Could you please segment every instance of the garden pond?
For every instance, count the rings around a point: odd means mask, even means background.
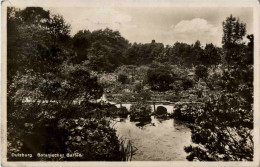
[[[134,147],[138,148],[133,157],[131,161],[186,161],[187,154],[184,150],[184,146],[189,146],[191,143],[191,131],[185,123],[181,121],[171,118],[172,119],[163,120],[155,118],[155,116],[151,116],[151,121],[147,122],[130,122],[130,116],[124,119],[120,118],[115,119],[112,123],[113,123],[113,127],[117,130],[117,135],[131,141]]]

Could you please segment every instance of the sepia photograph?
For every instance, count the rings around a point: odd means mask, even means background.
[[[154,162],[250,162],[259,161],[259,114],[256,118],[256,103],[259,103],[259,80],[254,75],[259,69],[259,39],[259,13],[254,5],[258,3],[231,5],[203,5],[203,2],[193,5],[162,5],[158,2],[144,5],[130,5],[138,2],[129,0],[127,5],[87,5],[83,6],[35,5],[7,5],[2,12],[2,20],[7,19],[2,31],[6,33],[5,46],[2,52],[2,81],[7,88],[2,90],[2,117],[2,145],[5,149],[1,159],[5,159],[7,164],[19,162],[85,162],[105,162],[109,161]]]

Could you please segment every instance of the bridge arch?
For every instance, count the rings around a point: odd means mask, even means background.
[[[160,106],[162,106],[166,108],[168,113],[173,113],[174,111],[174,105],[172,104],[166,104],[168,105],[162,104],[150,104],[151,108],[152,108],[152,112],[153,112]],[[122,107],[126,107],[127,110],[130,111],[130,106],[131,108],[132,103],[123,103],[121,104],[116,104],[116,105],[118,108]]]

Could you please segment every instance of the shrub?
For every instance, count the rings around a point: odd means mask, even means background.
[[[240,23],[239,19],[232,16],[232,15],[223,22],[223,38],[222,42],[223,46],[223,53],[228,66],[221,77],[221,91],[216,92],[208,97],[204,107],[199,112],[195,121],[194,127],[192,129],[192,140],[195,144],[192,146],[186,147],[185,151],[189,154],[187,158],[189,160],[210,161],[254,161],[254,145],[256,144],[253,140],[254,123],[253,104],[253,67],[245,60],[253,49],[252,46],[247,46],[241,41],[245,37],[246,27],[244,23]],[[250,49],[248,53],[245,49]]]
[[[202,98],[203,96],[203,90],[202,89],[198,89],[196,92],[196,95],[199,97],[197,98]]]
[[[95,119],[87,119],[82,118],[78,119],[71,119],[63,121],[60,121],[60,127],[65,129],[67,131],[66,136],[66,141],[65,143],[66,147],[66,151],[70,153],[79,153],[84,156],[77,158],[66,158],[72,160],[82,160],[89,161],[87,160],[96,161],[103,161],[120,160],[122,159],[120,151],[120,143],[118,139],[116,134],[116,130],[110,127],[108,121],[104,119],[99,120]]]
[[[141,91],[142,89],[143,91],[143,85],[140,83],[136,83],[134,86],[134,92],[140,93]]]
[[[86,118],[95,118],[100,119],[106,117],[117,117],[126,118],[128,114],[128,111],[126,107],[117,108],[115,105],[111,104],[107,104],[103,105],[96,105],[96,109],[95,107],[93,110],[86,112],[88,113],[88,117]]]
[[[133,94],[127,93],[126,93],[122,95],[119,100],[121,102],[135,102],[136,100]]]
[[[168,101],[172,102],[176,102],[180,101],[181,97],[180,98],[180,93],[178,92],[174,93],[176,94],[171,94],[166,96],[165,99]]]
[[[195,70],[195,74],[200,78],[206,78],[208,75],[208,70],[206,66],[202,65],[198,65]]]
[[[161,65],[159,66],[151,66],[148,71],[147,74],[147,81],[153,90],[164,91],[166,91],[170,89],[172,87],[170,86],[174,79],[173,73],[171,72],[170,67],[165,66]]]
[[[118,77],[118,81],[122,83],[123,84],[129,83],[128,82],[128,78],[126,74],[119,74]]]
[[[253,128],[253,111],[246,106],[249,104],[236,94],[222,94],[219,96],[211,97],[211,100],[206,101],[205,106],[201,110],[197,111],[195,122],[192,129],[192,140],[196,145],[186,147],[185,150],[188,154],[187,159],[191,161],[195,159],[202,161],[208,160],[209,161],[253,161],[253,138],[252,134]]]
[[[122,107],[118,109],[117,116],[118,116],[122,118],[126,118],[127,117],[129,113],[126,107]]]
[[[151,100],[151,94],[149,92],[145,91],[141,91],[140,93],[136,95],[136,100],[144,101]]]
[[[175,118],[192,123],[194,123],[195,120],[197,116],[197,114],[201,108],[202,106],[202,104],[200,103],[177,103],[176,105],[175,103],[174,109],[175,107],[174,113],[175,114],[173,114]]]
[[[184,90],[188,90],[188,89],[193,87],[194,84],[192,80],[190,79],[184,79],[182,83],[183,88]]]
[[[151,113],[152,109],[150,105],[145,103],[139,102],[137,104],[133,104],[130,108],[130,119],[131,121],[135,121],[150,120],[151,118]]]
[[[221,89],[222,80],[221,82],[221,75],[217,73],[213,73],[209,75],[207,79],[206,83],[210,90],[216,90],[214,89],[219,90]]]
[[[14,118],[8,120],[12,120],[8,127],[9,129],[7,138],[8,140],[8,148],[7,157],[9,161],[13,161],[20,160],[18,161],[45,160],[53,161],[59,159],[54,157],[48,158],[41,158],[34,156],[31,158],[26,157],[18,158],[11,156],[12,153],[36,154],[42,152],[46,153],[51,152],[57,152],[61,153],[65,152],[64,147],[64,130],[56,127],[57,119],[53,119],[41,118],[38,117],[34,110],[31,110],[29,105],[27,106],[23,105],[25,111],[18,110],[22,116],[20,117],[16,117],[17,113],[12,113]]]

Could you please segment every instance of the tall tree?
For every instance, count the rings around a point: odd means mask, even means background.
[[[169,50],[170,58],[171,62],[175,64],[178,64],[188,66],[186,65],[191,63],[186,63],[186,60],[191,59],[189,58],[192,52],[192,46],[185,43],[176,42],[172,47],[170,51]]]
[[[245,34],[246,28],[244,23],[240,23],[239,19],[229,16],[223,24],[223,29],[224,33],[223,38],[223,48],[229,67],[229,69],[224,70],[221,80],[222,91],[221,92],[210,95],[204,106],[195,113],[195,124],[192,130],[192,141],[198,145],[194,146],[185,147],[185,151],[189,153],[188,160],[194,160],[196,159],[202,161],[208,160],[229,161],[244,161],[242,160],[253,161],[253,156],[254,144],[252,135],[253,129],[253,65],[247,62],[247,58],[250,53],[249,50],[253,49],[250,43],[248,45],[244,44],[242,40]]]
[[[88,50],[91,46],[91,32],[88,30],[82,30],[80,31],[74,35],[73,40],[73,48],[76,54],[77,55],[73,57],[72,62],[76,64],[88,59],[87,56]]]
[[[58,64],[60,64],[69,54],[69,49],[66,44],[70,38],[69,34],[70,30],[69,25],[66,24],[62,17],[50,14],[49,11],[46,11],[39,7],[35,8],[28,7],[23,10],[13,8],[9,8],[8,11],[7,30],[8,28],[7,37],[8,35],[7,41],[8,45],[7,50],[8,50],[7,55],[8,77],[10,82],[16,71],[23,72],[27,70],[32,70],[40,72],[51,72],[57,71]]]
[[[215,65],[215,66],[221,62],[221,55],[217,47],[215,46],[211,43],[210,44],[206,44],[204,51],[204,52],[201,56],[199,61],[204,65],[206,66],[210,66]]]
[[[247,63],[252,65],[254,61],[254,36],[252,33],[251,35],[247,35],[247,39],[249,40],[247,49],[247,53],[248,53],[246,57],[247,57],[246,60]]]
[[[129,44],[127,40],[121,36],[121,35],[118,31],[114,31],[107,28],[103,30],[98,30],[91,32],[85,30],[83,31],[79,31],[73,38],[73,47],[75,50],[76,54],[72,60],[73,63],[79,64],[87,60],[87,63],[93,70],[98,71],[111,71],[115,69],[120,65],[128,63],[127,62],[125,54],[126,50],[129,46]],[[102,66],[98,66],[102,64]]]
[[[186,61],[185,61],[188,66],[191,66],[199,64],[199,60],[200,58],[203,54],[203,50],[201,44],[199,40],[197,40],[194,44],[193,46],[192,44],[192,51],[190,55],[186,58]]]
[[[246,24],[240,22],[239,18],[236,18],[231,15],[231,16],[226,18],[226,19],[223,23],[223,30],[222,45],[224,52],[225,58],[228,65],[228,67],[235,64],[239,59],[238,55],[239,56],[241,52],[241,48],[240,46],[244,44],[243,39],[245,37],[246,33]]]
[[[7,45],[8,53],[8,77],[7,104],[8,152],[7,154],[8,160],[17,160],[12,154],[21,152],[35,155],[40,152],[50,153],[52,152],[69,153],[79,153],[81,147],[86,148],[82,152],[88,155],[84,160],[120,160],[119,143],[114,129],[110,128],[107,121],[93,118],[89,119],[89,113],[93,110],[98,109],[95,105],[91,107],[90,101],[95,100],[101,97],[103,90],[97,81],[97,77],[93,76],[84,65],[79,65],[72,66],[68,61],[70,54],[70,48],[66,47],[70,40],[69,31],[69,27],[65,22],[62,17],[54,15],[49,15],[49,12],[39,8],[26,8],[23,10],[12,8],[8,8],[8,32],[7,36],[8,46]],[[75,126],[80,117],[84,125],[84,132],[79,130],[77,135],[69,133],[75,130]],[[88,136],[93,132],[97,132],[98,128],[102,132],[97,135]],[[40,158],[34,155],[31,160],[43,160],[47,158]],[[100,144],[99,140],[102,141],[106,140],[108,142]],[[61,160],[57,158],[48,158],[50,160]],[[21,160],[28,160],[28,157],[18,159]],[[108,152],[107,143],[111,145]],[[101,146],[106,149],[95,149]],[[84,101],[81,105],[75,104]],[[77,122],[74,126],[72,122]],[[94,153],[93,149],[98,150]],[[106,128],[106,132],[102,131]],[[67,39],[69,41],[62,41]]]

